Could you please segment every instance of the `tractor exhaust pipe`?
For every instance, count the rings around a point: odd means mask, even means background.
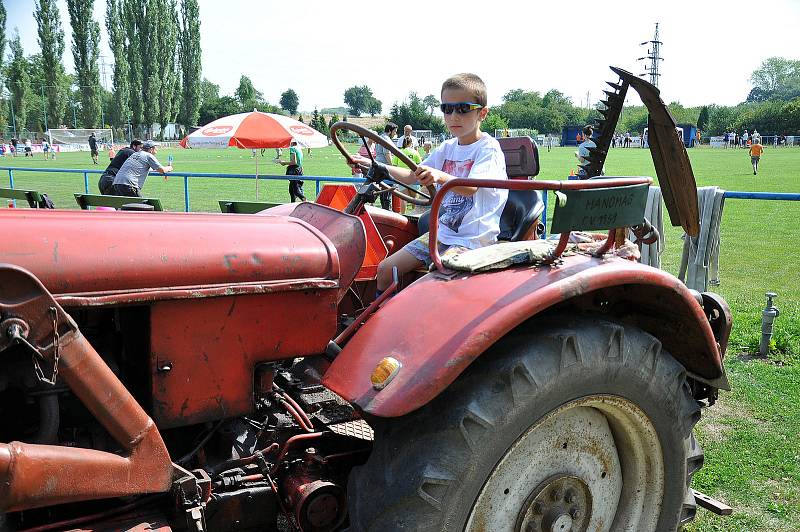
[[[72,319],[54,300],[38,279],[26,270],[6,264],[0,266],[0,351],[11,345],[19,345],[30,351],[34,362],[31,369],[41,381],[53,384],[60,378],[66,384],[125,451],[123,456],[108,452],[52,445],[41,445],[18,442],[0,443],[0,513],[86,500],[168,491],[172,484],[174,468],[160,433],[154,423],[81,333]]]

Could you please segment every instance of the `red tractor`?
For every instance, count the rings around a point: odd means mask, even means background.
[[[0,212],[4,236],[0,251],[0,442],[0,529],[33,531],[60,530],[490,530],[497,531],[674,530],[694,516],[696,501],[689,484],[704,455],[691,433],[702,408],[728,387],[722,363],[732,319],[724,300],[713,294],[690,291],[672,275],[619,256],[627,248],[621,227],[641,226],[649,177],[556,182],[512,178],[470,184],[512,189],[502,220],[507,242],[479,251],[473,261],[443,263],[432,247],[437,269],[406,276],[374,301],[374,251],[394,252],[419,234],[422,222],[366,205],[384,186],[376,166],[342,211],[314,202],[280,206],[257,215],[9,210]],[[651,147],[671,218],[690,232],[697,229],[695,180],[671,118],[649,85],[619,70],[622,81],[608,99],[612,110],[629,85],[638,89],[649,106]],[[534,143],[512,139],[503,142],[510,178],[533,177],[539,169]],[[558,191],[554,223],[563,237],[556,243],[540,239],[541,190]],[[608,238],[588,247],[568,243],[572,229],[609,229]],[[414,201],[430,203],[434,221],[445,189],[428,199],[423,193]],[[342,122],[333,131],[344,129],[376,136]]]

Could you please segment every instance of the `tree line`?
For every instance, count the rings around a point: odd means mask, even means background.
[[[6,40],[6,8],[0,3],[0,66],[10,105],[7,110],[5,98],[0,101],[0,127],[41,132],[64,125],[75,128],[112,127],[122,129],[129,125],[137,135],[151,135],[153,124],[159,124],[162,134],[168,123],[196,124],[199,118],[201,71],[200,26],[197,0],[106,0],[105,28],[114,58],[113,89],[106,91],[100,83],[99,50],[101,26],[93,17],[94,0],[67,0],[67,9],[72,32],[71,51],[75,67],[74,74],[67,74],[62,62],[66,44],[56,0],[35,0],[34,11],[40,53],[26,56],[17,29],[8,41],[10,54],[4,62]]]
[[[153,124],[159,124],[162,135],[167,124],[203,125],[222,116],[255,110],[295,115],[300,102],[297,92],[290,88],[281,94],[279,106],[268,103],[249,77],[243,75],[233,95],[221,95],[219,85],[201,77],[200,19],[198,0],[107,0],[104,26],[114,58],[111,92],[101,87],[98,59],[101,25],[93,19],[94,0],[66,0],[72,33],[70,48],[75,66],[74,74],[67,74],[63,65],[66,41],[56,0],[35,0],[34,9],[40,53],[26,56],[17,30],[8,38],[6,30],[6,9],[0,1],[0,70],[8,98],[0,98],[0,128],[41,132],[64,125],[75,128],[130,127],[137,136],[151,136]],[[774,57],[765,60],[750,78],[752,88],[745,101],[735,106],[710,105],[686,108],[676,102],[668,105],[677,122],[695,125],[707,135],[756,128],[763,134],[800,132],[800,61]],[[496,129],[521,128],[556,134],[566,125],[590,123],[601,116],[597,109],[579,107],[555,88],[543,94],[519,88],[505,93],[500,104],[492,108],[482,127],[492,134]],[[411,91],[405,101],[392,104],[387,113],[389,121],[438,134],[447,130],[440,116],[433,113],[440,103],[434,94],[422,97]],[[349,116],[380,115],[384,105],[366,84],[348,88],[343,95]],[[642,105],[624,108],[616,131],[641,131],[646,127],[647,111]],[[326,134],[332,122],[315,109],[311,125]]]
[[[752,74],[750,80],[752,89],[744,102],[733,106],[712,105],[685,107],[676,101],[667,106],[677,123],[697,126],[706,135],[721,135],[728,131],[758,130],[763,134],[800,134],[800,61],[774,57],[766,60]],[[482,123],[482,129],[490,133],[507,128],[516,129],[530,129],[545,133],[559,133],[565,125],[584,125],[602,117],[596,108],[584,108],[574,105],[569,97],[554,88],[544,94],[519,88],[510,91],[502,97],[502,103],[491,108],[486,120]],[[432,112],[440,104],[432,94],[421,99],[412,91],[405,102],[395,104],[390,108],[389,119],[398,124],[410,124],[416,129],[431,130],[436,134],[445,130],[444,122]],[[648,110],[643,106],[625,106],[616,128],[617,132],[642,132],[647,125]],[[354,117],[364,112],[374,115],[368,104],[373,97],[368,85],[349,88],[345,93],[345,102]]]

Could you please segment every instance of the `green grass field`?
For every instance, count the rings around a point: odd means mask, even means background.
[[[735,507],[733,517],[718,518],[700,509],[697,522],[688,528],[694,531],[800,530],[800,255],[796,252],[800,238],[800,202],[727,200],[721,229],[720,286],[714,288],[727,299],[735,317],[726,366],[734,391],[722,394],[719,403],[706,411],[697,431],[706,454],[706,466],[695,476],[694,487]],[[800,192],[800,148],[766,149],[758,176],[753,175],[747,150],[718,150],[702,148],[689,151],[699,187],[711,185],[738,191]],[[161,149],[157,156],[164,163],[171,152],[176,171],[255,174],[255,162],[249,150],[179,150]],[[217,200],[255,200],[255,182],[251,179],[190,178],[191,210],[218,212]],[[83,174],[14,172],[15,187],[47,192],[58,207],[77,208],[71,193],[83,191]],[[608,175],[656,175],[648,149],[618,149],[611,152],[605,167]],[[761,313],[767,291],[776,291],[781,314],[777,321],[771,360],[752,359],[759,347]],[[334,147],[314,150],[303,166],[307,175],[346,177],[351,173]],[[149,177],[143,195],[160,198],[168,210],[183,210],[183,178]],[[573,147],[540,152],[542,170],[538,179],[563,179],[576,167]],[[103,169],[92,165],[88,153],[62,154],[57,161],[19,157],[0,160],[4,166]],[[667,240],[663,269],[677,274],[682,246],[681,230],[670,227],[665,230]],[[261,201],[288,202],[286,181],[273,181],[260,184]],[[284,169],[270,161],[275,150],[267,150],[259,164],[260,174],[281,175]],[[90,176],[90,192],[97,193],[98,174]],[[306,195],[314,197],[314,182],[306,181]],[[0,186],[7,186],[7,172],[0,173]]]

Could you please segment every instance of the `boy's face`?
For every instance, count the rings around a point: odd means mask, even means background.
[[[450,132],[459,139],[475,139],[479,136],[480,124],[485,118],[488,112],[488,108],[484,108],[470,111],[464,114],[455,111],[450,114],[444,114],[444,121]],[[441,103],[460,103],[465,102],[474,103],[474,97],[468,91],[455,89],[445,89],[441,95]]]

